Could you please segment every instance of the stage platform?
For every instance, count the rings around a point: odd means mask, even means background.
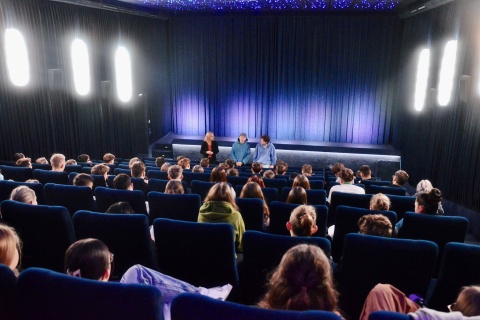
[[[300,167],[304,164],[311,164],[314,169],[322,169],[338,162],[344,163],[348,167],[355,171],[362,165],[366,164],[370,166],[375,176],[386,180],[390,180],[393,173],[401,168],[401,152],[389,145],[376,145],[341,143],[316,142],[310,141],[282,140],[272,140],[277,152],[277,158],[286,162],[292,167]],[[172,158],[182,155],[187,157],[194,161],[199,161],[202,156],[199,151],[204,136],[196,136],[178,135],[169,133],[155,143],[152,153],[153,157],[162,156]],[[220,151],[217,157],[218,162],[228,159],[232,144],[237,140],[237,137],[220,137],[216,136],[215,139],[218,143]],[[253,157],[254,148],[259,142],[260,138],[252,138],[247,141],[250,145]]]

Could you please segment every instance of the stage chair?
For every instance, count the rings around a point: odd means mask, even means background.
[[[46,183],[44,187],[45,192],[46,204],[52,206],[61,206],[66,207],[72,217],[77,210],[94,210],[95,204],[93,197],[93,191],[89,187],[83,186],[59,185],[50,183]]]
[[[36,169],[33,172],[33,174],[34,178],[44,185],[48,183],[62,184],[67,185],[69,184],[68,175],[68,173],[63,171],[63,172],[50,171],[46,170]]]
[[[18,291],[19,295],[18,304],[18,319],[46,319],[55,320],[68,319],[77,320],[84,319],[97,320],[114,319],[118,320],[145,319],[152,319],[163,320],[162,296],[159,290],[152,286],[137,284],[125,284],[84,279],[37,268],[23,271],[18,280]]]
[[[265,320],[289,320],[293,319],[298,320],[341,320],[342,318],[332,312],[320,311],[291,311],[266,309],[213,299],[202,295],[189,293],[183,293],[173,299],[171,309],[172,320],[222,320],[226,319],[231,320],[242,320],[246,319]]]
[[[149,215],[150,223],[153,224],[153,221],[157,218],[163,218],[193,222],[197,222],[200,208],[202,204],[200,195],[196,194],[168,194],[157,192],[149,192],[147,197],[149,204],[150,211]]]
[[[291,212],[300,204],[289,204],[282,202],[276,201],[272,201],[269,206],[270,214],[270,218],[269,233],[273,234],[282,235],[290,235],[289,229],[287,231],[286,224],[290,218]],[[312,236],[321,237],[326,237],[326,224],[328,213],[328,207],[323,205],[314,205],[316,210],[317,216],[316,222],[318,227],[318,231]]]
[[[403,219],[405,212],[414,212],[415,209],[415,205],[416,197],[412,196],[407,196],[387,195],[391,202],[391,205],[390,210],[395,212],[397,215],[397,221]]]
[[[316,245],[322,249],[328,258],[330,255],[330,241],[325,238],[315,237],[297,237],[274,235],[256,231],[245,231],[243,238],[244,253],[243,260],[243,267],[241,280],[242,302],[249,305],[258,303],[265,293],[265,285],[267,282],[268,276],[272,270],[277,267],[286,251],[291,248],[299,244],[311,244]]]
[[[82,171],[82,166],[80,165],[65,165],[64,172],[70,173],[73,172],[81,173]]]
[[[154,191],[157,192],[165,192],[166,186],[170,180],[154,179],[149,179],[147,184],[148,192]],[[187,185],[185,181],[182,181],[182,185],[184,189],[185,192],[185,194],[188,188]]]
[[[353,319],[358,319],[367,295],[374,286],[379,283],[391,284],[407,294],[416,293],[425,297],[433,274],[439,247],[434,242],[419,240],[411,240],[370,236],[358,234],[347,234],[345,237],[343,254],[342,258],[335,271],[335,277],[340,297],[340,309]]]
[[[263,180],[266,188],[275,188],[278,190],[278,194],[281,194],[283,188],[286,187],[287,187],[287,180],[285,179],[269,179],[265,178]]]
[[[250,230],[263,231],[264,211],[264,204],[263,200],[259,199],[249,198],[236,198],[236,203],[238,207],[244,221],[246,230]]]
[[[388,311],[378,311],[371,313],[369,316],[369,320],[410,320],[410,318],[408,315],[400,313]]]
[[[234,188],[238,185],[242,186],[242,187],[248,182],[248,178],[247,177],[237,176],[239,177],[231,176],[227,176],[227,182],[231,184]]]
[[[116,175],[121,174],[121,173],[129,175],[131,178],[131,171],[132,170],[128,169],[115,168],[113,171],[115,176]]]
[[[15,305],[17,301],[17,297],[16,293],[17,289],[17,278],[13,272],[8,266],[0,264],[0,319],[12,320],[16,319],[15,314]]]
[[[0,180],[0,202],[4,200],[8,200],[13,189],[14,189],[20,186],[26,186],[35,191],[37,199],[38,204],[45,204],[44,197],[44,189],[42,183],[30,183],[13,181],[5,180]]]
[[[168,180],[168,172],[164,171],[150,170],[146,172],[149,179],[155,179]]]
[[[439,311],[448,312],[447,306],[455,301],[459,292],[463,286],[480,284],[480,246],[460,243],[447,243],[445,247],[444,253],[437,282],[431,298],[429,299],[427,304],[429,307]]]
[[[197,194],[201,196],[202,202],[206,197],[210,189],[216,183],[212,182],[210,182],[194,180],[191,183],[192,194]]]
[[[332,242],[332,256],[334,261],[338,262],[341,257],[343,250],[344,238],[347,233],[359,233],[358,221],[362,216],[370,214],[381,214],[387,217],[392,224],[392,232],[395,227],[396,221],[397,221],[395,212],[391,211],[379,211],[350,207],[341,205],[336,208],[335,221],[335,230]]]
[[[114,203],[124,201],[129,203],[135,212],[148,215],[145,202],[145,196],[143,191],[137,190],[121,190],[113,189],[102,187],[97,187],[94,192],[96,199],[97,209],[101,212],[106,212],[109,207]]]
[[[135,264],[140,264],[152,269],[159,269],[154,255],[154,251],[150,235],[148,218],[144,215],[120,214],[108,214],[81,210],[77,212],[73,217],[73,224],[77,239],[94,238],[98,239],[104,242],[115,256],[114,265],[111,276],[111,280],[119,280],[126,271]]]
[[[319,190],[305,190],[307,194],[307,201],[309,205],[325,205],[326,203],[326,195],[327,197],[326,191],[322,189],[317,189]],[[288,195],[292,188],[290,187],[286,187],[282,189],[282,202],[286,202],[288,198]]]
[[[382,186],[374,185],[370,185],[369,188],[370,193],[373,194],[382,193],[388,195],[407,196],[408,196],[408,193],[407,193],[405,188],[401,187]]]
[[[221,286],[230,283],[234,288],[238,286],[239,280],[237,271],[234,238],[234,233],[232,225],[225,223],[205,223],[189,222],[158,218],[154,222],[154,231],[156,242],[157,257],[160,271],[170,276],[180,279],[196,286],[208,287]]]
[[[335,218],[336,207],[340,205],[345,205],[345,206],[361,208],[369,209],[370,205],[370,200],[372,196],[371,194],[354,194],[338,192],[333,192],[331,197],[331,201],[329,207],[328,227],[334,224]],[[392,207],[391,209],[393,212],[394,210]]]
[[[75,235],[73,225],[67,209],[63,207],[55,206],[34,205],[26,204],[14,201],[6,200],[0,204],[3,220],[3,222],[15,228],[23,244],[22,261],[22,267],[25,269],[31,267],[40,267],[50,269],[56,271],[63,272],[63,264],[65,251],[75,240]]]
[[[5,166],[0,166],[0,170],[5,180],[11,180],[20,182],[24,182],[29,179],[33,179],[33,172],[31,168],[27,167]]]
[[[436,243],[439,247],[438,262],[436,268],[435,275],[438,273],[445,246],[448,242],[454,242],[463,243],[467,232],[468,225],[468,221],[466,218],[457,216],[445,216],[422,214],[411,212],[407,212],[404,216],[403,225],[398,232],[398,238],[409,239],[429,240]]]

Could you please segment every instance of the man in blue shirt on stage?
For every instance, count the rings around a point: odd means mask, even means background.
[[[250,158],[251,153],[250,146],[247,141],[248,141],[246,133],[242,132],[239,136],[238,141],[233,144],[232,149],[230,153],[230,158],[234,161],[236,166],[241,166],[247,164],[247,163]]]
[[[253,158],[253,162],[258,162],[262,163],[263,167],[274,168],[277,160],[275,147],[270,141],[270,137],[267,135],[262,135],[260,142],[256,147]]]

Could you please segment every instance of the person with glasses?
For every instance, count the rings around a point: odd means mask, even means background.
[[[455,302],[448,306],[450,313],[446,313],[427,308],[423,306],[423,299],[414,294],[408,297],[402,292],[394,286],[387,284],[377,284],[370,292],[366,299],[360,318],[360,320],[367,320],[371,313],[377,311],[390,311],[408,314],[413,319],[463,319],[467,317],[475,317],[480,316],[480,286],[467,286],[462,288]]]

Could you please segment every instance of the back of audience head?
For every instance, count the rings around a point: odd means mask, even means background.
[[[8,266],[18,277],[18,269],[16,269],[20,266],[21,250],[21,242],[19,237],[16,232],[12,227],[2,224],[0,224],[0,264]]]
[[[107,209],[106,213],[119,214],[131,214],[135,213],[133,209],[129,203],[127,202],[122,202],[117,202],[113,204]]]
[[[258,162],[254,162],[251,167],[252,173],[256,174],[260,174],[261,171],[262,173],[263,167],[262,163]]]
[[[204,202],[215,201],[221,201],[230,203],[235,210],[239,210],[235,202],[235,199],[231,191],[231,187],[226,183],[222,182],[219,183],[217,183],[211,187],[204,201]]]
[[[281,164],[277,164],[276,166],[275,173],[277,175],[285,175],[287,170],[287,167]]]
[[[72,159],[70,159],[66,161],[65,164],[66,165],[77,165],[77,164],[76,160]]]
[[[311,189],[310,188],[310,184],[309,181],[307,177],[303,175],[297,175],[294,180],[292,187],[296,187],[299,186],[307,190]]]
[[[286,226],[290,232],[291,236],[304,236],[308,237],[317,232],[318,228],[316,224],[316,211],[314,207],[305,205],[300,205],[292,211],[289,221]]]
[[[222,167],[218,166],[211,171],[210,178],[210,182],[227,182],[227,178],[225,170]]]
[[[228,171],[226,170],[230,169],[229,165],[225,163],[219,163],[218,166],[219,168],[225,170],[223,171]]]
[[[35,163],[42,164],[49,164],[48,160],[44,157],[39,157],[41,158],[37,158],[35,161]]]
[[[263,174],[263,178],[272,179],[276,178],[275,177],[275,173],[271,170],[266,170]]]
[[[305,189],[301,187],[293,187],[290,191],[288,195],[288,197],[286,203],[297,204],[306,205],[307,203],[307,195]]]
[[[177,165],[173,165],[168,168],[168,179],[171,180],[181,180],[183,177],[183,170],[181,166]]]
[[[350,184],[353,183],[354,178],[354,174],[352,170],[348,168],[343,168],[342,170],[338,172],[337,176],[346,184]]]
[[[196,165],[192,168],[192,172],[200,173],[204,173],[204,168],[200,165]]]
[[[76,186],[86,186],[91,188],[92,190],[93,188],[94,180],[92,176],[89,175],[84,173],[81,173],[76,175],[73,181],[73,185]]]
[[[200,161],[200,166],[204,168],[208,168],[210,164],[210,162],[208,158],[202,158]]]
[[[177,180],[170,180],[167,184],[165,189],[165,193],[168,194],[184,194],[184,189],[181,181]]]
[[[114,155],[111,153],[106,153],[103,157],[103,161],[107,164],[113,164],[115,159],[115,155]]]
[[[290,180],[294,180],[299,174],[296,172],[294,172],[290,174],[289,179]]]
[[[285,161],[281,160],[278,160],[276,164],[276,165],[280,165],[284,167],[286,172],[288,169],[288,165]]]
[[[415,212],[434,215],[437,214],[438,208],[440,203],[442,199],[442,194],[440,190],[434,187],[430,192],[426,193],[422,193],[417,196],[415,203]]]
[[[238,177],[239,175],[239,173],[237,169],[235,168],[231,168],[229,169],[228,169],[226,173],[228,177],[229,176],[234,176]]]
[[[312,175],[313,174],[313,170],[311,165],[307,164],[304,164],[302,167],[302,175],[307,176],[307,177]]]
[[[106,176],[110,169],[110,168],[108,165],[104,164],[97,164],[91,168],[91,174],[100,175]]]
[[[338,174],[341,170],[345,168],[345,166],[341,163],[335,163],[331,168],[332,172],[336,175],[338,176]]]
[[[226,164],[230,167],[228,168],[232,168],[236,165],[235,164],[234,160],[230,159],[228,159],[225,161],[225,165]]]
[[[141,162],[141,159],[137,157],[134,157],[130,159],[129,164],[129,168],[131,169],[133,164],[137,162]]]
[[[124,190],[133,190],[133,185],[131,181],[131,177],[126,174],[122,173],[120,174],[119,174],[114,178],[113,183],[115,189]]]
[[[32,168],[31,158],[21,158],[16,161],[15,165],[19,167],[27,167]]]
[[[421,180],[417,185],[416,189],[416,193],[418,194],[422,193],[429,192],[433,189],[433,187],[432,183],[428,180]]]
[[[64,266],[64,272],[72,276],[94,280],[108,281],[111,272],[113,260],[113,255],[102,241],[91,238],[78,240],[69,247],[65,253]]]
[[[15,163],[16,162],[20,159],[25,158],[25,155],[22,153],[14,153],[12,157],[12,159]]]
[[[179,157],[178,155],[176,159],[177,161],[178,162],[182,159],[186,157],[181,155]]]
[[[264,197],[263,193],[259,184],[254,182],[247,182],[243,187],[241,192],[240,194],[240,198],[256,198],[260,199],[265,200]]]
[[[366,180],[371,179],[371,170],[369,166],[367,165],[362,165],[359,170],[360,176],[362,180]]]
[[[155,166],[161,168],[162,166],[165,162],[165,158],[163,157],[157,157],[155,161]]]
[[[190,169],[190,160],[191,159],[183,157],[185,158],[182,158],[182,159],[178,161],[178,165],[180,165],[184,170],[187,169],[187,170]]]
[[[370,215],[365,215],[360,218],[358,222],[359,230],[360,234],[377,236],[384,237],[391,237],[393,229],[390,221],[387,217],[380,214],[368,214]]]
[[[51,156],[50,161],[52,168],[53,171],[63,171],[65,166],[65,156],[62,154],[56,153]]]
[[[254,175],[254,176],[249,177],[248,182],[253,182],[258,184],[261,188],[265,188],[265,184],[262,178],[258,176]]]
[[[163,164],[160,170],[161,171],[168,172],[168,169],[173,165],[171,164],[166,162],[166,163]]]
[[[82,163],[89,162],[90,162],[90,158],[88,154],[80,154],[77,158],[78,162],[84,162]]]
[[[459,294],[455,303],[450,306],[451,311],[457,311],[461,312],[463,316],[468,317],[473,317],[480,316],[480,285],[473,285],[471,286],[466,286],[462,288]]]
[[[385,211],[390,210],[391,202],[389,198],[385,195],[381,193],[379,193],[372,196],[370,202],[370,210],[372,210]]]
[[[34,190],[33,190],[26,186],[19,186],[12,190],[9,200],[11,200],[28,204],[37,205],[37,198],[35,193]]]
[[[145,175],[146,167],[144,163],[140,161],[135,161],[137,162],[132,163],[131,168],[131,174],[133,178],[145,178]]]
[[[263,299],[259,304],[260,307],[271,309],[304,311],[305,310],[322,310],[332,312],[337,312],[338,294],[335,289],[331,273],[330,261],[319,247],[314,245],[300,244],[288,250],[284,255],[279,265],[269,279],[267,293]]]
[[[408,180],[409,179],[409,175],[405,171],[401,170],[397,170],[399,171],[396,171],[393,177],[393,183],[399,185],[399,186],[403,186]]]

